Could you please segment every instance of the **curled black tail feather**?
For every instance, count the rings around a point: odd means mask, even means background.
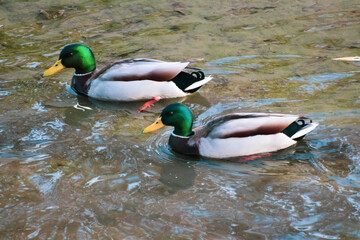
[[[203,80],[205,78],[205,74],[201,71],[195,71],[197,72],[192,72],[191,75],[195,77],[199,80]]]
[[[183,91],[187,93],[192,93],[197,91],[201,86],[197,88],[188,90],[184,90],[191,85],[196,82],[204,79],[205,78],[205,74],[201,71],[194,71],[196,72],[189,73],[185,72],[181,72],[172,79],[171,81],[173,81],[177,86],[179,88]]]
[[[310,123],[312,123],[312,120],[306,117],[300,117],[300,118],[293,122],[287,127],[282,131],[282,132],[290,138],[296,133],[306,126]],[[294,140],[301,140],[305,135],[299,138],[293,139]]]

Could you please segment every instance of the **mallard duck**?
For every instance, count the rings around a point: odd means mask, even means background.
[[[293,145],[316,127],[318,124],[303,116],[295,115],[264,113],[233,113],[219,117],[207,123],[206,125],[192,129],[193,119],[191,111],[185,105],[178,103],[168,105],[163,110],[160,117],[151,125],[144,129],[145,133],[153,132],[165,125],[173,126],[174,130],[169,138],[169,146],[176,152],[187,155],[198,155],[213,158],[224,158],[253,155],[256,154],[275,151],[289,147]]]
[[[69,44],[64,47],[60,53],[59,60],[51,67],[43,73],[43,76],[49,76],[54,74],[65,68],[76,68],[71,83],[71,87],[76,93],[86,95],[95,99],[109,101],[130,101],[154,99],[143,106],[146,107],[162,98],[173,98],[185,96],[196,91],[213,78],[211,76],[205,77],[203,72],[200,69],[187,67],[190,62],[167,62],[151,59],[126,59],[115,62],[97,71],[95,58],[93,53],[89,47],[81,44]],[[191,74],[183,71],[185,68],[195,70]]]

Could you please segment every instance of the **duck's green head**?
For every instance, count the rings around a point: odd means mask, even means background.
[[[169,105],[165,108],[163,110],[160,117],[151,125],[144,129],[144,133],[152,132],[163,127],[164,125],[176,127],[175,128],[173,133],[182,136],[188,136],[193,133],[192,129],[193,119],[192,114],[189,108],[182,104],[178,103],[174,103]]]
[[[64,47],[59,55],[59,59],[54,65],[44,72],[43,76],[49,76],[54,74],[65,68],[75,68],[75,73],[79,74],[83,74],[88,73],[92,71],[96,68],[96,64],[94,55],[90,49],[90,48],[81,44],[69,44]]]

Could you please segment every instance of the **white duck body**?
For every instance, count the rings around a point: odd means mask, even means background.
[[[90,87],[87,94],[90,97],[101,100],[114,101],[130,101],[150,99],[156,96],[163,98],[170,98],[183,97],[191,93],[212,79],[212,77],[207,77],[203,79],[198,79],[189,74],[182,72],[190,62],[166,62],[150,59],[130,59],[115,63],[95,74],[87,83]],[[181,84],[182,79],[177,77],[179,73],[184,75],[181,77],[187,78],[187,83]]]
[[[306,118],[296,115],[257,113],[234,113],[217,118],[211,121],[204,126],[200,127],[194,129],[194,135],[188,137],[187,144],[193,155],[196,148],[196,154],[206,157],[213,158],[225,158],[250,155],[281,150],[296,144],[296,139],[302,138],[306,134],[314,129],[319,123],[305,123]],[[169,141],[170,146],[175,150],[184,151],[185,147],[180,149],[176,145],[176,137],[184,143],[184,137],[179,136],[172,134]],[[285,130],[293,123],[298,125],[297,129],[289,136],[289,131]],[[300,125],[295,122],[301,122],[304,125]]]
[[[296,144],[296,142],[282,133],[276,133],[278,134],[266,135],[261,135],[251,136],[243,138],[238,138],[234,137],[225,139],[213,138],[201,138],[199,144],[199,152],[201,156],[213,158],[225,158],[239,156],[244,156],[262,153],[268,152],[272,152],[286,148]]]
[[[171,82],[160,82],[149,80],[143,80],[126,82],[122,81],[103,81],[99,79],[95,79],[92,83],[89,91],[88,96],[96,99],[110,101],[130,101],[143,100],[150,99],[156,96],[160,96],[162,98],[170,98],[183,97],[189,94],[182,91],[177,87],[175,83]]]

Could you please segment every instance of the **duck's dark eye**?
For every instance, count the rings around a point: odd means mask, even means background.
[[[76,53],[72,52],[70,52],[66,54],[65,57],[68,58],[66,57],[71,57]]]
[[[172,111],[167,111],[163,113],[163,117],[170,117],[174,115],[174,112]]]
[[[171,112],[166,112],[164,113],[164,117],[169,117],[173,115],[173,114],[172,110]]]

